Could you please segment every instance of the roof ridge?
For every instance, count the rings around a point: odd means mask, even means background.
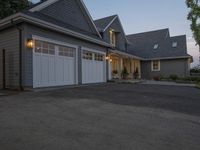
[[[145,34],[149,33],[158,32],[166,30],[170,31],[169,30],[169,28],[163,28],[165,29],[154,30],[150,31],[142,32],[131,34],[125,35],[128,36],[132,36],[141,34]]]

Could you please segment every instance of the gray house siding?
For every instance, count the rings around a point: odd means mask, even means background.
[[[59,0],[59,1],[51,5],[46,8],[41,10],[40,12],[44,14],[59,20],[71,25],[78,28],[92,33],[97,34],[95,31],[94,26],[90,25],[92,24],[88,22],[90,21],[86,21],[90,18],[88,18],[83,10],[83,9],[80,8],[78,3],[77,0]]]
[[[189,75],[189,68],[188,59],[174,59],[172,60],[160,60],[160,71],[151,71],[151,61],[143,61],[141,62],[141,66],[142,78],[145,79],[151,79],[156,76],[163,76],[168,77],[166,76],[175,75],[173,74],[180,76],[180,77],[184,77]]]
[[[78,72],[78,79],[79,79],[78,83],[81,84],[82,81],[81,76],[82,78],[81,65],[81,59],[82,47],[86,47],[87,48],[105,52],[107,51],[107,48],[102,46],[85,41],[60,33],[52,31],[35,26],[27,24],[26,31],[26,38],[29,38],[33,36],[31,35],[41,36],[39,37],[47,38],[53,40],[64,42],[71,44],[73,44],[79,46],[78,55],[78,67],[79,65]],[[25,69],[27,70],[25,71],[26,77],[26,82],[25,80],[26,85],[32,86],[33,82],[33,66],[32,61],[33,63],[33,58],[32,51],[31,51],[28,49],[26,49],[26,57],[25,61],[26,65]]]
[[[3,59],[2,54],[3,54],[2,49],[0,49],[0,89],[4,88],[3,87],[3,61],[2,63]]]
[[[14,87],[18,87],[19,85],[19,34],[18,30],[14,28],[10,28],[3,31],[0,31],[0,50],[5,49],[6,53],[5,52],[5,57],[6,63],[5,61],[6,69],[5,71],[6,75],[6,87],[9,88]],[[0,56],[0,68],[2,69],[2,53]],[[2,88],[2,70],[1,72],[0,78],[1,76],[0,84]]]
[[[109,31],[111,27],[113,29],[117,32],[116,37],[116,47],[117,49],[125,51],[126,49],[126,45],[125,47],[126,41],[125,36],[123,32],[123,29],[118,18],[117,18],[104,33],[103,37],[106,42],[110,43],[110,38]]]

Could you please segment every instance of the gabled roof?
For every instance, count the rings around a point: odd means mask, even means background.
[[[57,2],[58,1],[60,0],[43,0],[43,1],[38,3],[38,4],[33,5],[29,10],[29,11],[34,13],[35,12],[39,11]],[[88,22],[95,31],[97,35],[101,38],[101,36],[96,27],[90,14],[87,8],[86,7],[86,6],[83,1],[84,0],[76,0],[79,2],[81,9],[82,10],[83,10],[88,18]]]
[[[145,59],[153,59],[172,58],[185,57],[189,57],[191,56],[187,54],[186,37],[185,35],[178,36],[174,37],[170,37],[169,34],[169,29],[164,29],[160,30],[134,34],[126,36],[131,43],[128,48],[130,53],[131,53],[137,56],[141,57]],[[177,42],[177,46],[176,47],[172,47],[172,43],[174,42]],[[158,44],[158,48],[156,49],[154,49],[154,45],[157,44]]]
[[[96,20],[94,22],[97,27],[99,31],[103,31],[103,32],[107,29],[110,24],[112,24],[112,22],[119,16],[117,15],[114,15],[110,16]]]

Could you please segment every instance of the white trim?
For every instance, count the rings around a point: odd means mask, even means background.
[[[12,21],[17,21],[21,19],[21,20],[25,21],[42,26],[43,27],[53,29],[53,30],[61,32],[66,34],[71,35],[78,38],[82,39],[99,44],[101,45],[110,47],[111,45],[105,42],[101,41],[97,39],[95,39],[86,35],[80,34],[82,33],[75,32],[73,31],[59,26],[42,20],[34,18],[35,17],[31,17],[21,13],[18,13],[18,14],[11,16],[0,21],[0,27],[4,25],[6,25],[10,23],[12,18],[14,20]]]
[[[40,40],[46,42],[52,43],[57,45],[66,46],[72,47],[78,49],[78,46],[77,45],[64,42],[52,39],[39,36],[35,35],[32,35],[33,40]]]
[[[75,62],[75,73],[76,77],[75,80],[75,84],[78,85],[78,50],[79,46],[72,44],[71,44],[64,42],[59,41],[47,38],[41,37],[36,35],[32,35],[32,39],[34,40],[33,53],[35,53],[35,40],[37,40],[47,42],[54,44],[56,45],[54,46],[65,46],[72,47],[76,49]],[[33,80],[33,89],[34,87],[34,78]],[[34,64],[34,62],[31,63]],[[33,62],[33,59],[32,60]]]
[[[162,58],[158,58],[144,59],[141,60],[145,61],[157,60],[161,60],[172,59],[179,59],[186,58],[190,58],[192,56],[181,56],[177,57],[168,57]]]
[[[103,31],[104,32],[108,29],[110,25],[114,22],[117,17],[118,19],[118,16],[115,16],[111,22],[107,25]]]
[[[46,2],[42,2],[42,3],[28,10],[32,12],[39,11],[43,9],[56,2],[60,0],[47,0]]]
[[[86,13],[88,16],[92,24],[100,38],[102,38],[102,37],[99,32],[95,24],[94,23],[94,22],[85,4],[83,1],[84,0],[80,0],[80,1],[86,12]]]
[[[151,63],[151,71],[154,72],[159,72],[160,70],[160,60],[152,60]],[[158,69],[154,69],[153,66],[154,61],[158,61]]]
[[[89,48],[85,47],[81,47],[81,51],[85,50],[88,51],[92,52],[106,55],[106,52],[101,52],[103,51],[96,50]]]

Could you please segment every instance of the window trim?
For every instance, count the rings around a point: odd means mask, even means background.
[[[156,72],[156,71],[160,71],[160,60],[151,60],[151,71]],[[158,63],[158,69],[154,69],[154,62],[157,61]]]
[[[116,34],[114,30],[115,29],[110,29],[109,31],[110,43],[112,46],[116,46]]]

